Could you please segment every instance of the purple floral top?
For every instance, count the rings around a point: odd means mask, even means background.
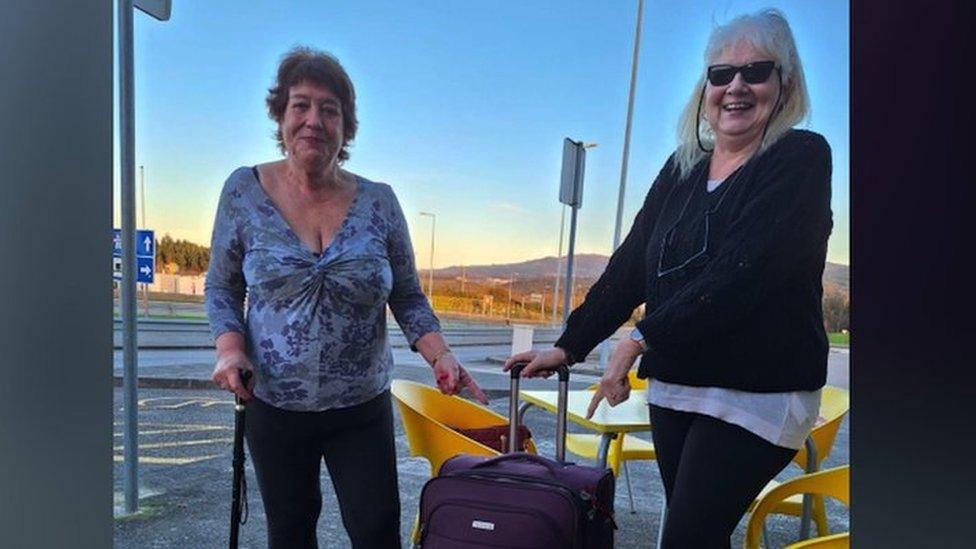
[[[330,244],[319,255],[312,252],[293,232],[262,187],[253,168],[237,168],[226,181],[218,205],[211,245],[211,256],[206,280],[205,301],[213,338],[230,331],[244,334],[250,359],[257,366],[255,395],[272,406],[295,411],[318,411],[355,405],[369,400],[389,388],[393,364],[386,328],[386,305],[390,308],[411,346],[426,333],[440,330],[440,325],[420,287],[414,263],[414,255],[403,213],[390,186],[357,177],[357,192],[346,218]],[[246,315],[243,307],[246,295],[248,306]]]

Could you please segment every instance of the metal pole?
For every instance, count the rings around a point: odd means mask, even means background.
[[[132,514],[138,511],[138,448],[137,389],[136,278],[136,234],[134,168],[134,135],[133,0],[118,0],[119,83],[120,111],[120,162],[122,261],[122,279],[120,283],[121,314],[123,323],[123,352],[124,374],[123,384],[124,400],[124,492],[126,513]]]
[[[613,242],[613,251],[619,246],[622,221],[622,217],[626,183],[628,168],[629,148],[631,133],[633,109],[638,65],[643,5],[643,0],[639,0],[636,29],[634,43],[628,105],[625,127],[625,132],[619,188],[615,227]]]
[[[146,192],[145,187],[144,166],[140,164],[139,169],[140,174],[141,202],[142,226],[144,230],[148,228],[146,217]]]
[[[514,281],[514,274],[510,275],[509,286],[508,298],[507,311],[507,317],[510,321],[511,317],[511,306],[512,296]]]
[[[436,216],[432,214],[431,245],[429,264],[429,288],[431,299],[431,303],[433,303],[433,273],[434,265],[433,263],[434,255],[436,221]]]
[[[627,175],[634,100],[635,93],[642,22],[643,0],[638,0],[638,9],[633,52],[628,104],[625,127],[625,132],[616,216],[612,247],[611,253],[619,247]],[[609,340],[605,340],[600,346],[600,368],[605,368],[610,352]]]
[[[432,218],[431,239],[431,244],[429,262],[428,287],[428,293],[431,304],[433,307],[433,264],[436,221],[436,215],[428,212],[420,212],[420,216],[426,216]]]
[[[557,315],[558,307],[557,307],[559,291],[559,286],[562,256],[561,257],[562,250],[565,221],[566,206],[564,204],[562,208],[561,218],[559,244],[557,254],[555,280],[553,292],[553,301],[552,324],[555,324]]]
[[[586,149],[597,145],[579,143],[580,148],[576,157],[575,175],[576,179],[575,183],[574,200],[572,209],[568,249],[567,254],[567,261],[566,282],[564,294],[563,327],[565,329],[571,309],[571,299],[575,284],[573,271],[577,215],[582,196],[582,188],[584,173]]]
[[[567,256],[566,279],[566,284],[564,290],[564,305],[562,317],[562,324],[565,329],[570,311],[571,305],[572,282],[574,257],[574,250],[577,216],[578,209],[577,206],[571,206],[571,216],[569,240]]]
[[[144,229],[148,228],[146,217],[146,194],[145,189],[144,166],[140,164],[139,168],[140,184],[142,221],[141,225]],[[142,284],[143,294],[144,316],[149,317],[150,313],[149,298],[149,284],[144,283]]]

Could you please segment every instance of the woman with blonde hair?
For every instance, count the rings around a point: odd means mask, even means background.
[[[657,457],[668,503],[662,541],[664,547],[728,547],[736,525],[760,490],[790,462],[816,421],[826,373],[828,345],[823,323],[821,280],[832,221],[830,206],[831,153],[822,135],[793,128],[808,115],[809,103],[803,71],[791,31],[783,13],[770,9],[737,18],[713,30],[706,49],[702,74],[686,105],[678,127],[678,146],[656,178],[630,231],[552,349],[517,354],[505,364],[528,360],[524,376],[545,375],[554,364],[580,362],[598,343],[611,335],[642,302],[646,313],[631,334],[617,344],[590,406],[590,415],[604,398],[613,406],[629,398],[628,369],[640,358],[639,376],[653,379],[647,391]]]

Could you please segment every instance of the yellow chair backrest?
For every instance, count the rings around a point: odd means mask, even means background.
[[[483,427],[509,423],[506,418],[487,408],[461,398],[442,394],[435,388],[415,382],[397,379],[392,382],[391,393],[399,407],[411,455],[425,457],[431,464],[431,476],[436,475],[445,460],[460,453],[490,456],[500,455],[497,451],[454,431],[451,427],[466,428]],[[536,449],[530,438],[527,442],[527,450],[535,454]]]
[[[785,549],[850,549],[850,532],[843,533],[820,537],[810,539],[789,545]]]
[[[839,500],[846,506],[850,506],[850,465],[843,466],[796,477],[781,484],[767,493],[757,504],[748,522],[744,545],[746,549],[758,549],[762,532],[763,524],[767,515],[775,508],[778,503],[793,495],[805,493],[832,497]]]
[[[809,434],[816,446],[817,454],[816,466],[819,469],[821,463],[829,456],[832,449],[840,426],[850,407],[850,398],[848,390],[828,385],[823,387],[821,397],[820,416],[822,418]],[[806,471],[807,453],[805,448],[801,448],[793,460],[798,465]]]
[[[631,369],[628,373],[628,380],[632,390],[643,390],[648,388],[648,379],[642,379],[637,377],[637,369]],[[595,382],[586,388],[590,390],[595,390],[598,386],[600,382]]]

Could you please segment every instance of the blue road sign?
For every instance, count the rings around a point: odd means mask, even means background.
[[[155,239],[153,230],[137,230],[136,246],[137,266],[137,282],[150,284],[154,282],[155,262]],[[122,240],[121,229],[116,228],[113,232],[113,258],[122,258]],[[121,260],[113,260],[113,278],[121,280]]]
[[[153,283],[154,265],[154,258],[138,257],[137,260],[137,282],[150,284]]]

